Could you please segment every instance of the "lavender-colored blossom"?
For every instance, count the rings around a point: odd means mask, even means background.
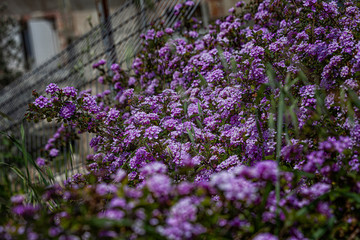
[[[45,162],[46,164],[45,160],[46,159],[44,159],[40,157],[38,159],[37,157],[36,164],[41,167],[45,166]]]
[[[159,227],[158,230],[162,236],[163,235],[171,239],[179,240],[182,239],[189,239],[206,231],[202,225],[193,223],[196,219],[197,209],[193,202],[191,198],[184,198],[171,208],[170,214],[166,221],[167,225],[164,227]]]
[[[14,207],[13,206],[12,212],[17,215],[19,215],[25,217],[34,217],[34,216],[37,212],[39,209],[39,207],[31,204],[27,204],[23,205],[18,205]]]
[[[167,168],[165,164],[158,162],[154,162],[152,163],[146,164],[140,171],[142,176],[147,177],[156,174],[163,174],[167,173]]]
[[[120,80],[121,76],[121,75],[117,73],[112,77],[114,78],[112,78],[114,82]]]
[[[165,33],[170,34],[171,34],[175,31],[171,28],[166,28],[165,31]]]
[[[194,6],[194,2],[192,1],[186,1],[185,4],[187,6]]]
[[[304,187],[301,189],[301,193],[306,196],[310,197],[312,199],[318,198],[320,196],[326,193],[331,190],[331,185],[324,183],[317,183],[309,187]]]
[[[242,178],[236,178],[232,172],[222,172],[211,175],[210,184],[215,187],[216,187],[224,193],[225,197],[229,200],[241,200],[246,202],[249,204],[253,202],[257,199],[257,187],[251,182]]]
[[[154,195],[154,196],[159,197],[167,196],[170,192],[172,188],[171,183],[171,182],[168,176],[162,174],[158,174],[150,177],[146,182],[146,184],[149,189]]]
[[[265,161],[262,161],[257,163],[254,168],[255,174],[258,178],[265,180],[269,180],[273,182],[276,182],[278,174],[278,167],[276,162],[274,161],[269,160]]]
[[[149,140],[158,139],[158,137],[159,133],[163,130],[160,127],[156,126],[152,126],[150,127],[145,130],[144,137],[148,138]]]
[[[114,193],[117,191],[117,187],[114,185],[102,183],[96,186],[96,190],[97,194],[102,195],[104,195]]]
[[[76,97],[77,93],[77,89],[76,89],[73,87],[66,87],[62,89],[64,94],[67,96],[74,97]]]
[[[88,111],[92,113],[98,113],[99,111],[99,107],[97,105],[96,98],[94,96],[86,95],[83,99],[83,109]]]
[[[98,215],[101,218],[105,218],[115,220],[121,220],[125,215],[125,213],[123,211],[115,209],[109,209],[102,212]]]
[[[72,117],[76,110],[76,105],[70,102],[68,103],[66,103],[61,109],[59,113],[60,116],[65,119]]]
[[[238,8],[242,7],[246,4],[242,1],[238,1],[240,2],[237,2],[235,6]]]
[[[49,154],[51,157],[55,157],[58,156],[59,152],[59,150],[54,148],[50,150]]]
[[[121,182],[126,176],[126,172],[122,169],[121,168],[117,170],[114,176],[113,175],[114,182]]]
[[[22,204],[24,202],[25,198],[25,196],[21,194],[17,195],[15,195],[11,197],[11,202],[14,204]]]
[[[120,208],[125,209],[127,208],[127,204],[125,199],[124,198],[120,198],[116,197],[114,198],[110,201],[109,206],[111,208]]]
[[[149,29],[151,30],[148,30],[145,36],[145,39],[148,40],[154,40],[155,36],[155,30],[153,29]]]
[[[174,10],[175,12],[179,12],[180,10],[183,6],[180,2],[179,4],[175,5]]]
[[[53,106],[52,105],[51,100],[43,96],[40,96],[35,100],[34,105],[40,108],[49,107]]]
[[[58,86],[54,83],[50,83],[46,88],[46,93],[51,94],[52,94],[52,95],[60,90]]]
[[[162,31],[157,31],[156,34],[156,38],[161,38],[164,34],[164,32]]]
[[[119,64],[115,63],[111,65],[111,69],[113,72],[117,72],[120,71],[120,67]]]
[[[104,59],[100,59],[97,63],[93,64],[92,68],[93,67],[94,68],[98,68],[98,67],[103,65],[106,64],[106,60]]]
[[[104,78],[105,77],[101,76],[98,78],[98,82],[102,84],[104,84]]]
[[[232,155],[234,156],[231,156],[227,159],[222,162],[222,163],[217,166],[216,171],[220,171],[226,169],[228,169],[237,165],[240,163],[239,159],[236,155]]]
[[[205,78],[207,81],[207,82],[211,83],[216,82],[214,83],[221,82],[224,78],[224,72],[222,70],[218,69],[217,69],[213,71],[208,73]]]
[[[189,36],[193,38],[197,38],[198,37],[198,33],[195,31],[190,31],[189,34]]]
[[[57,227],[51,227],[48,232],[49,236],[54,237],[58,236],[62,231],[61,228]]]
[[[116,121],[116,120],[120,115],[120,111],[116,110],[118,109],[112,108],[111,108],[107,115],[107,117],[105,121],[104,121],[107,125],[111,123],[110,122]]]
[[[256,236],[256,237],[252,239],[255,240],[278,240],[278,237],[275,236],[269,233],[261,233],[257,235]]]

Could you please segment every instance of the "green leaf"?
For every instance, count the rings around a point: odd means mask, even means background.
[[[197,102],[199,115],[203,117],[203,111],[201,106],[199,102]]]
[[[203,129],[203,125],[202,124],[198,118],[196,118],[196,122],[201,129]]]
[[[200,80],[200,86],[207,87],[208,85],[206,80],[199,71],[198,73]]]
[[[187,128],[187,132],[190,139],[193,144],[195,144],[194,139],[192,132],[188,129]]]
[[[184,101],[183,106],[184,114],[187,115],[188,103],[187,101]]]
[[[356,107],[360,109],[360,100],[355,91],[351,89],[349,89],[348,92],[348,94],[353,103],[354,103]]]
[[[219,57],[221,62],[225,69],[225,70],[229,70],[229,67],[227,62],[225,58],[224,59],[223,50],[222,48],[218,46],[217,48]]]

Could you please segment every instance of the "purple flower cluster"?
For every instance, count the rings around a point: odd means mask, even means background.
[[[59,113],[59,116],[63,117],[65,119],[69,118],[73,116],[76,110],[76,105],[70,102],[68,103],[66,103],[61,109]]]
[[[35,101],[34,104],[34,105],[40,108],[50,107],[52,106],[51,99],[49,99],[43,96],[38,97]]]
[[[265,0],[252,6],[238,2],[227,17],[215,21],[205,34],[199,34],[199,21],[191,19],[181,31],[182,22],[177,22],[173,29],[150,29],[143,36],[143,48],[134,60],[130,73],[125,73],[116,63],[105,73],[106,66],[101,67],[102,82],[112,84],[112,90],[95,97],[88,92],[80,93],[69,87],[61,90],[51,83],[46,91],[52,98],[38,97],[30,110],[32,119],[60,119],[83,132],[96,133],[89,145],[96,151],[89,158],[88,172],[81,177],[75,176],[67,182],[62,194],[50,194],[52,198],[61,198],[60,211],[67,212],[60,216],[58,212],[44,211],[44,216],[62,223],[50,223],[53,235],[78,235],[87,232],[95,237],[122,238],[136,239],[146,236],[173,239],[217,238],[246,239],[309,239],[318,234],[318,238],[341,238],[355,235],[356,229],[352,224],[358,217],[357,196],[360,192],[359,161],[359,94],[360,49],[359,40],[360,9],[355,1],[347,1],[341,6],[332,1],[298,0],[293,1]],[[68,217],[84,210],[88,217],[100,218],[100,222]],[[58,155],[54,139],[49,141],[46,149],[51,157]],[[176,14],[191,7],[193,2],[187,1],[174,7]],[[71,220],[79,229],[65,228]],[[93,66],[97,69],[106,63],[101,60]],[[181,38],[173,36],[174,29],[179,29]],[[30,224],[40,224],[35,220]]]

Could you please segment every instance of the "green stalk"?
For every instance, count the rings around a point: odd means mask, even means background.
[[[277,138],[276,143],[277,141],[276,148],[276,160],[278,168],[278,172],[280,171],[279,165],[280,163],[280,159],[282,142],[283,118],[285,105],[284,94],[281,88],[279,99],[278,113],[277,122]],[[278,235],[279,232],[280,222],[280,211],[279,207],[280,197],[280,182],[279,175],[278,173],[275,188],[276,194],[276,208],[277,228],[276,230]]]

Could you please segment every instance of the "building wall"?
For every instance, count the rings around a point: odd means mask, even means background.
[[[241,0],[206,0],[206,2],[208,6],[209,11],[209,15],[210,19],[215,19],[228,15],[228,10],[232,7],[234,7],[237,2]],[[245,2],[249,2],[249,0],[242,0]]]

